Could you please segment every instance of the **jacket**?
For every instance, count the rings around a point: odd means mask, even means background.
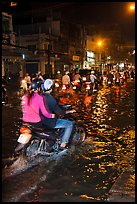
[[[30,104],[28,104],[28,98],[26,93],[22,98],[22,109],[23,115],[22,119],[24,122],[28,122],[35,123],[42,121],[41,120],[40,114],[42,113],[46,118],[52,118],[52,113],[49,112],[46,108],[44,104],[43,97],[36,92],[36,94],[35,92],[30,100]]]

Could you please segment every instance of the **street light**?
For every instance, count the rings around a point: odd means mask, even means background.
[[[128,9],[130,13],[135,11],[135,3],[133,2],[134,3],[130,2],[128,5]]]
[[[100,66],[100,71],[103,72],[102,59],[102,53],[103,41],[102,40],[98,40],[96,46],[97,44],[98,56],[98,62],[100,63],[101,67]]]
[[[129,8],[131,11],[135,10],[135,5],[133,4],[132,5],[131,4]]]
[[[132,4],[130,7],[130,10],[134,10],[135,8],[134,4],[133,6]]]
[[[98,41],[97,43],[98,47],[101,47],[102,45],[102,41]]]

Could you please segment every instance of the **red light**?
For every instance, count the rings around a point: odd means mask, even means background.
[[[31,130],[30,129],[25,127],[21,127],[20,129],[20,133],[23,133],[21,134],[26,133],[31,133]]]
[[[10,4],[11,8],[13,6],[17,6],[17,3],[15,2],[11,2]]]

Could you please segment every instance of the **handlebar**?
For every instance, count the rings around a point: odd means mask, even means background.
[[[77,111],[74,109],[70,110],[69,109],[69,113],[75,113]]]
[[[70,104],[64,104],[66,105],[61,105],[61,108],[64,108],[66,110],[66,114],[71,114],[75,112],[76,112],[76,110],[72,108]]]
[[[71,107],[71,105],[70,104],[66,104],[61,106],[66,109],[67,109]]]

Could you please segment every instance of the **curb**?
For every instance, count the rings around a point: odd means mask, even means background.
[[[135,169],[129,169],[131,170],[127,170],[118,177],[113,185],[109,191],[109,197],[107,198],[107,202],[135,202]]]

